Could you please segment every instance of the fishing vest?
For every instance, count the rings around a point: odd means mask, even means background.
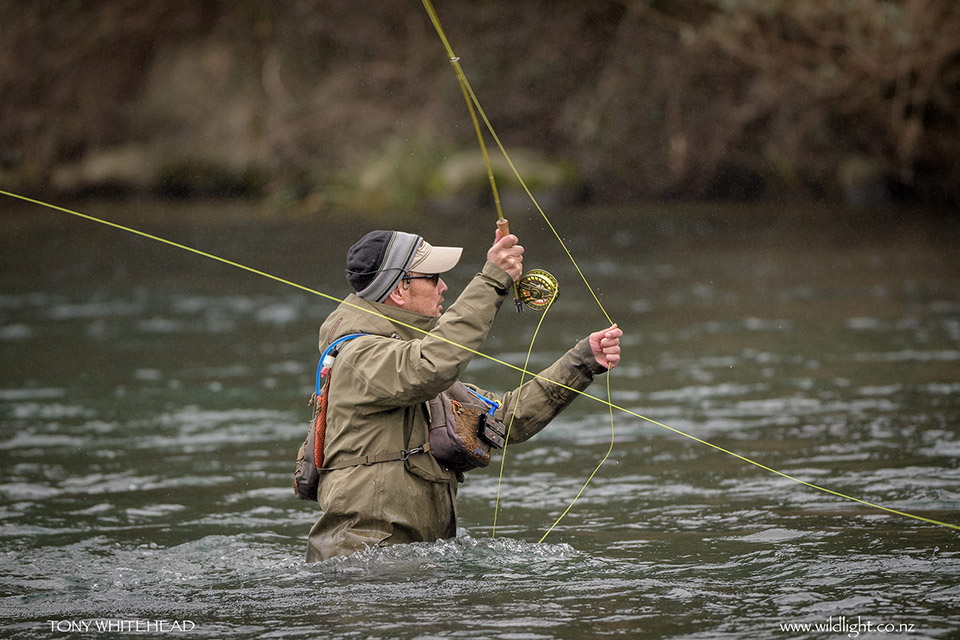
[[[506,437],[504,425],[492,416],[500,404],[486,398],[458,381],[447,390],[425,404],[428,418],[428,440],[417,447],[373,454],[341,461],[334,465],[324,466],[323,454],[326,428],[326,411],[333,365],[343,342],[367,334],[353,334],[334,341],[323,353],[318,366],[316,390],[310,400],[314,410],[306,439],[299,449],[293,483],[294,493],[299,498],[316,502],[321,473],[359,466],[406,460],[412,455],[431,454],[442,466],[459,473],[490,465],[493,448],[503,448]]]

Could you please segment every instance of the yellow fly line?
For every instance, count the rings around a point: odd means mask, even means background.
[[[561,245],[586,286],[609,323],[613,325],[612,320],[597,297],[582,271],[551,222],[525,183],[493,128],[468,81],[460,63],[460,59],[454,52],[445,33],[431,0],[421,0],[442,42],[455,72],[477,135],[493,194],[499,222],[506,228],[495,180],[481,129],[475,113],[479,112],[487,128],[517,179]],[[610,445],[606,454],[585,482],[573,500],[549,528],[540,540],[543,541],[575,504],[589,483],[609,457],[614,441],[614,429],[613,414],[611,409],[611,436]],[[496,536],[496,525],[499,509],[501,485],[506,456],[506,442],[502,454],[495,503],[492,537]],[[548,300],[544,313],[537,326],[527,352],[526,368],[538,332],[548,309],[556,297],[556,292]],[[517,283],[514,283],[514,294],[519,311],[520,307],[520,294]],[[607,375],[607,401],[612,400],[609,383],[610,373]],[[516,403],[509,422],[511,426],[517,409]],[[521,387],[524,379],[521,375]]]
[[[348,303],[337,297],[225,258],[158,236],[143,231],[11,192],[0,190],[0,194],[68,214],[171,246],[248,272],[323,298],[339,304],[343,304],[453,345],[470,353],[521,373],[568,390],[609,408],[611,414],[615,410],[645,421],[734,457],[744,462],[797,483],[822,492],[892,514],[960,531],[960,525],[945,522],[894,509],[864,500],[802,480],[712,443],[588,393],[568,386],[495,357],[413,326],[386,317],[370,309]]]
[[[574,498],[545,532],[538,542],[542,543],[577,502],[590,482],[609,457],[612,451],[615,437],[614,433],[613,404],[608,401],[611,399],[610,376],[606,375],[607,403],[610,414],[611,437],[608,449],[603,457],[583,484]],[[510,420],[507,427],[505,441],[501,456],[501,461],[497,485],[493,523],[491,537],[495,538],[500,499],[500,495],[502,480],[510,434],[519,402],[519,392],[510,415]],[[548,300],[535,330],[527,351],[519,386],[522,387],[535,341],[545,318],[557,296],[552,296]]]
[[[520,394],[518,390],[513,407],[510,411],[510,419],[507,426],[503,448],[501,452],[494,511],[491,537],[496,538],[496,529],[499,510],[501,488],[506,456],[513,424],[518,410]],[[534,345],[542,325],[556,296],[552,296],[548,301],[546,307],[543,311],[532,336],[526,355],[518,389],[523,386],[526,372]],[[553,528],[552,526],[547,533]]]

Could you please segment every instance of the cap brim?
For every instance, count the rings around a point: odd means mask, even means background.
[[[435,274],[444,273],[455,267],[461,256],[463,249],[459,247],[434,247],[425,242],[418,252],[408,270],[426,274]]]

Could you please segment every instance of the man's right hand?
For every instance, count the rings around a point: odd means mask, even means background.
[[[488,250],[487,260],[495,264],[506,272],[516,282],[522,274],[522,255],[524,250],[516,236],[512,234],[503,236],[497,228],[493,246]]]

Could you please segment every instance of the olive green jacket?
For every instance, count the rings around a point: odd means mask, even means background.
[[[358,457],[415,448],[428,442],[427,402],[455,384],[474,354],[447,340],[477,351],[487,336],[497,312],[512,284],[510,276],[489,261],[439,319],[387,305],[370,302],[351,294],[326,320],[319,331],[321,352],[336,338],[353,333],[370,334],[344,343],[331,374],[327,412],[324,468]],[[317,501],[324,512],[308,534],[307,562],[350,554],[362,548],[454,537],[456,532],[456,491],[462,476],[444,467],[429,453],[419,453],[402,460],[321,472]],[[480,390],[484,395],[502,404],[495,416],[506,424],[511,418],[509,411],[516,408],[509,443],[521,442],[536,434],[575,397],[577,393],[536,378],[502,397]],[[576,389],[585,389],[604,368],[595,361],[587,340],[583,340],[540,375]]]

